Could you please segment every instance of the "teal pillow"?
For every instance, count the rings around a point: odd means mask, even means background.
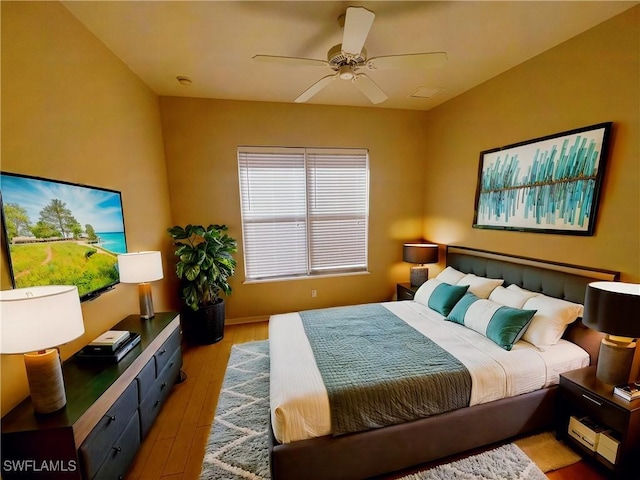
[[[498,304],[486,299],[480,299],[471,293],[466,293],[454,307],[447,316],[446,320],[461,324],[485,336],[507,351],[511,350],[513,345],[523,336],[537,310],[523,310]]]
[[[506,350],[510,351],[513,345],[520,339],[527,329],[531,322],[532,318],[537,310],[522,310],[511,307],[503,306],[496,311],[487,328],[486,333],[487,337]]]
[[[428,307],[444,316],[450,315],[449,314],[456,304],[465,294],[469,286],[456,286],[445,283],[441,283],[434,289],[428,300]]]
[[[455,306],[447,316],[446,320],[464,325],[464,318],[467,311],[471,305],[479,299],[476,295],[468,291],[456,304]]]

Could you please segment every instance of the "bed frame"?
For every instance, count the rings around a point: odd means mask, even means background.
[[[342,436],[327,436],[279,445],[270,431],[270,450],[271,472],[273,480],[334,480],[364,479],[404,469],[539,430],[552,428],[554,419],[554,408],[557,385],[526,394],[452,411],[406,423]],[[583,303],[587,283],[598,280],[619,280],[618,272],[550,262],[462,247],[447,247],[447,264],[460,271],[490,278],[504,278],[505,286],[515,284],[523,288],[577,303]],[[596,363],[602,334],[584,326],[579,319],[566,330],[564,338],[577,344],[589,353],[592,365]]]

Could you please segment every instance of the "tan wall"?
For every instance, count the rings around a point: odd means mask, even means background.
[[[157,97],[57,2],[2,2],[2,170],[122,190],[129,250],[156,249],[164,251],[165,280],[154,284],[154,303],[158,311],[176,308],[172,251],[164,229],[174,223],[227,223],[233,235],[241,241],[236,145],[350,146],[371,149],[370,275],[243,285],[242,249],[227,312],[231,320],[298,309],[390,299],[396,282],[408,279],[408,265],[401,262],[401,242],[422,236],[444,244],[459,244],[623,271],[623,280],[640,282],[639,113],[639,7],[634,9],[506,73],[428,113],[370,109],[173,98],[161,98],[159,111]],[[478,230],[471,228],[479,151],[602,121],[615,121],[612,152],[594,238]],[[122,285],[83,307],[86,335],[61,349],[65,358],[127,314],[138,311],[136,286]],[[21,356],[1,356],[1,414],[5,413],[28,394]],[[4,250],[0,251],[1,289],[10,288]],[[316,289],[319,297],[311,299],[310,290]]]
[[[408,265],[401,262],[403,240],[418,238],[422,227],[423,182],[421,178],[425,156],[425,144],[423,138],[424,113],[392,110],[212,100],[166,97],[160,99],[165,147],[174,221],[179,224],[228,224],[231,236],[239,240],[238,269],[232,280],[233,293],[227,300],[227,319],[253,317],[294,310],[389,299],[393,296],[396,282],[408,280]],[[244,284],[244,274],[238,180],[237,145],[327,146],[368,148],[370,155],[370,176],[369,275]],[[311,289],[317,290],[319,296],[311,298]]]
[[[639,80],[640,76],[640,7],[636,7],[503,74],[427,113],[425,142],[430,163],[425,192],[425,235],[438,242],[461,245],[620,271],[624,281],[640,282],[640,108]],[[480,151],[606,121],[614,122],[611,154],[607,168],[594,236],[585,237],[472,229],[473,210]]]
[[[2,170],[119,190],[123,195],[125,222],[129,250],[165,250],[165,258],[171,247],[164,230],[170,222],[169,202],[157,97],[121,62],[96,39],[58,2],[0,2],[2,10],[2,147]],[[139,311],[136,285],[121,285],[91,302],[82,303],[86,335],[61,348],[63,357],[67,357],[127,315]],[[28,394],[22,355],[1,355],[1,408],[3,415]],[[153,284],[156,311],[169,310],[173,299],[167,286],[170,282],[162,281]],[[11,288],[7,267],[7,258],[2,248],[2,289]],[[41,319],[46,323],[46,312]]]

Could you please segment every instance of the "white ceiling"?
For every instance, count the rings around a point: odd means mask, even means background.
[[[332,1],[184,1],[63,1],[64,6],[91,31],[158,95],[259,101],[290,102],[320,78],[333,72],[327,67],[297,67],[253,61],[252,57],[257,54],[326,59],[329,48],[341,42],[342,31],[336,19],[350,6],[364,6],[377,15],[365,44],[369,57],[422,52],[447,52],[448,60],[443,68],[424,70],[390,70],[366,72],[390,97],[377,108],[427,110],[543,52],[639,3],[627,1],[499,1],[495,2],[475,1],[372,1],[354,2]],[[334,105],[373,106],[350,81],[335,81],[306,103]],[[421,86],[444,90],[428,99],[409,96]],[[190,77],[193,83],[185,88],[175,78],[181,75]]]

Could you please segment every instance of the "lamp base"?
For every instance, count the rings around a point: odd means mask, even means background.
[[[422,266],[414,266],[410,267],[410,282],[411,286],[416,287],[420,286],[425,283],[428,279],[428,267],[420,265]]]
[[[633,361],[636,348],[636,343],[631,339],[621,339],[621,337],[612,337],[608,335],[602,339],[600,348],[596,374],[597,379],[605,383],[612,385],[617,385],[636,380],[631,378]]]
[[[138,285],[139,298],[140,310],[140,314],[141,318],[145,319],[149,319],[154,318],[155,314],[153,306],[152,296],[151,283],[145,282]]]
[[[66,404],[66,396],[59,354],[57,349],[49,349],[42,352],[37,352],[24,354],[24,358],[32,404],[35,412],[41,414],[46,414],[54,412],[63,408]]]

